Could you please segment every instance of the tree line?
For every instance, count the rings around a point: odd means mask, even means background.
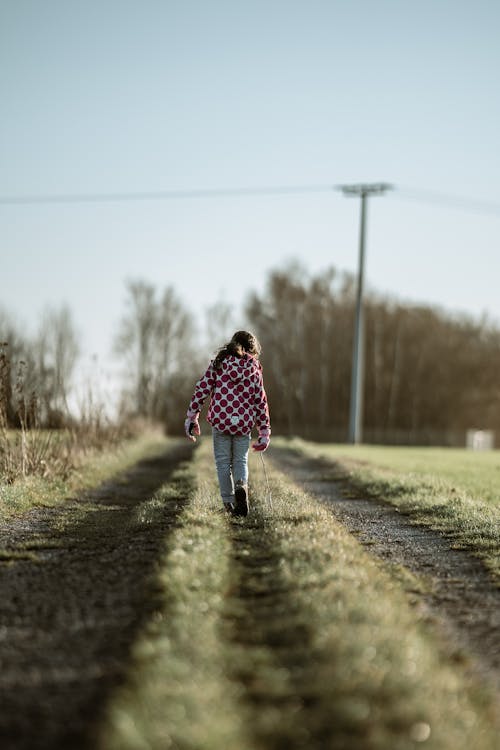
[[[500,330],[485,319],[478,321],[427,306],[405,304],[369,291],[365,300],[364,438],[368,442],[387,442],[417,444],[463,444],[466,429],[490,429],[500,433]],[[275,429],[281,432],[325,440],[346,441],[348,428],[355,304],[355,283],[352,276],[331,270],[308,278],[301,267],[271,272],[265,292],[252,294],[247,305],[248,318],[259,334],[263,348],[262,358]]]
[[[198,323],[171,286],[161,290],[149,282],[137,280],[127,283],[125,309],[113,343],[114,355],[122,362],[124,374],[120,413],[125,417],[138,416],[164,423],[171,433],[178,433],[195,380],[199,377],[210,355],[231,337],[233,329],[247,327],[255,332],[263,346],[262,358],[274,432],[322,440],[346,441],[348,429],[355,302],[355,279],[332,268],[312,276],[297,263],[270,272],[264,290],[250,292],[239,316],[221,302],[207,311],[205,335],[200,334]],[[424,305],[410,305],[370,291],[365,296],[365,362],[363,435],[366,441],[417,444],[463,444],[466,429],[490,429],[500,434],[500,330],[486,319],[476,320]],[[0,313],[0,341],[5,341],[0,355],[0,392],[8,405],[8,421],[15,425],[16,359],[26,362],[23,376],[37,395],[43,422],[54,427],[64,421],[71,381],[78,354],[77,338],[69,310],[47,312],[37,337],[27,346],[5,316]]]

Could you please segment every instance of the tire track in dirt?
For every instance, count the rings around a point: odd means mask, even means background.
[[[130,647],[137,632],[154,611],[157,602],[153,575],[155,565],[164,548],[166,539],[176,525],[183,503],[166,503],[152,524],[140,523],[136,511],[168,480],[179,463],[191,457],[192,447],[183,443],[175,446],[164,455],[140,462],[122,475],[58,509],[38,510],[0,530],[0,549],[4,550],[0,564],[0,745],[3,750],[76,750],[95,747],[95,733],[111,690],[124,679]],[[77,520],[70,521],[72,509]]]
[[[471,671],[498,691],[500,687],[500,590],[480,561],[469,552],[450,548],[450,540],[429,528],[415,525],[391,505],[362,497],[346,497],[342,490],[346,483],[331,478],[334,467],[331,462],[305,457],[290,450],[274,448],[272,459],[278,469],[283,471],[306,491],[328,505],[337,519],[375,556],[394,569],[400,566],[422,579],[423,585],[410,592],[413,603],[425,607],[429,618],[443,635],[450,653],[464,660]]]

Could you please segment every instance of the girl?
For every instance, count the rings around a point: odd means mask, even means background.
[[[258,427],[259,439],[251,447],[256,451],[266,451],[270,441],[270,423],[267,399],[263,383],[262,368],[258,360],[261,347],[256,337],[248,331],[237,331],[229,343],[220,349],[203,376],[196,384],[193,396],[189,405],[185,422],[185,432],[189,440],[196,441],[195,435],[200,435],[199,415],[206,397],[211,397],[207,416],[207,420],[212,426],[214,454],[220,490],[225,509],[231,513],[244,516],[248,515],[248,453],[253,425]]]

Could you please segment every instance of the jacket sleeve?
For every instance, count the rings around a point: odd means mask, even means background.
[[[262,369],[259,368],[255,391],[254,407],[255,411],[255,422],[259,433],[259,437],[265,437],[269,438],[271,433],[270,419],[266,392],[264,387]]]
[[[197,382],[195,386],[193,395],[190,402],[187,412],[187,418],[197,418],[203,406],[205,400],[211,393],[215,384],[215,372],[211,362],[205,373]]]

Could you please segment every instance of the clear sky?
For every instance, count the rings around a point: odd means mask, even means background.
[[[0,197],[99,195],[234,188],[315,185],[381,181],[393,183],[397,190],[369,202],[366,275],[369,286],[407,301],[430,303],[479,317],[484,312],[500,323],[500,4],[495,0],[251,0],[0,0]],[[164,287],[172,283],[188,308],[199,314],[220,298],[237,305],[249,289],[262,289],[269,270],[294,257],[315,273],[330,266],[353,272],[357,269],[359,200],[331,192],[160,200],[9,204],[0,200],[1,305],[31,331],[45,305],[71,305],[86,354],[106,355],[124,307],[125,279],[143,278]],[[463,204],[433,199],[431,192],[467,198]]]

